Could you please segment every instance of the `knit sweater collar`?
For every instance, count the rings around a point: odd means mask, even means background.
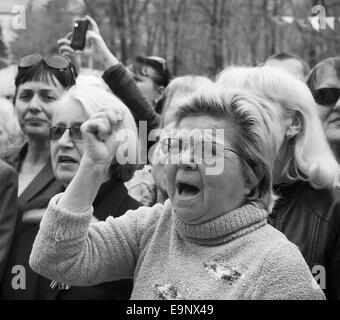
[[[202,224],[196,225],[187,224],[178,219],[174,211],[172,214],[178,234],[188,241],[202,245],[216,245],[226,243],[257,229],[267,223],[268,212],[255,206],[254,204],[247,204],[230,212]]]

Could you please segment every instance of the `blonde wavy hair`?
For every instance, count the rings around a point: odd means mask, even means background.
[[[291,181],[302,180],[308,181],[316,189],[331,188],[339,186],[339,166],[333,154],[325,136],[314,99],[306,84],[301,80],[282,70],[270,67],[261,66],[259,67],[231,67],[224,70],[217,76],[217,83],[222,84],[227,91],[236,88],[240,88],[248,90],[268,101],[271,106],[271,112],[282,118],[282,114],[287,118],[298,115],[301,121],[302,130],[293,138],[288,141],[292,146],[292,154],[286,157],[281,176]],[[277,133],[277,127],[272,128],[272,134]],[[283,124],[283,120],[275,124],[279,126]]]

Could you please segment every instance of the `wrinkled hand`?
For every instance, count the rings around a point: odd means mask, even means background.
[[[71,56],[77,56],[78,61],[82,55],[87,56],[102,62],[105,68],[109,68],[111,66],[119,63],[118,59],[111,53],[100,33],[98,26],[94,20],[90,17],[86,15],[86,18],[89,22],[89,28],[86,34],[86,41],[85,46],[83,51],[74,51],[71,46],[71,42],[72,32],[68,33],[65,37],[60,39],[57,41],[59,53],[64,55]]]
[[[81,161],[92,167],[98,167],[106,169],[109,167],[116,154],[119,145],[119,141],[117,141],[117,131],[120,129],[123,118],[123,113],[120,109],[115,111],[102,111],[95,114],[87,121],[81,125],[81,129],[85,142],[85,150]]]

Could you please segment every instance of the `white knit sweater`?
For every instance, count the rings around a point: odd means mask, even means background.
[[[106,221],[90,224],[91,211],[80,213],[69,212],[58,208],[57,202],[59,195],[53,198],[43,219],[30,258],[30,264],[33,270],[48,278],[72,285],[90,285],[122,278],[134,278],[134,287],[131,299],[324,299],[323,293],[314,280],[298,248],[287,240],[284,235],[266,223],[267,212],[249,204],[201,225],[187,225],[178,220],[169,201],[162,205],[158,204],[151,208],[142,207],[134,211],[130,211],[118,218],[108,217]]]

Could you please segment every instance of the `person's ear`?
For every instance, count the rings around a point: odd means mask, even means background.
[[[165,87],[164,86],[160,86],[157,88],[158,94],[158,99],[162,98],[164,94]]]
[[[263,178],[263,173],[256,165],[252,166],[254,174],[252,178],[248,177],[245,180],[245,188],[246,194],[248,197],[254,195],[252,194],[254,191],[256,186],[258,186],[260,182]]]
[[[154,100],[154,104],[157,105],[162,98],[163,98],[164,94],[165,87],[163,86],[158,86],[157,89],[157,96]]]
[[[286,138],[289,139],[293,138],[294,137],[303,130],[303,123],[301,114],[299,112],[295,112],[290,121],[290,123],[286,132]]]

